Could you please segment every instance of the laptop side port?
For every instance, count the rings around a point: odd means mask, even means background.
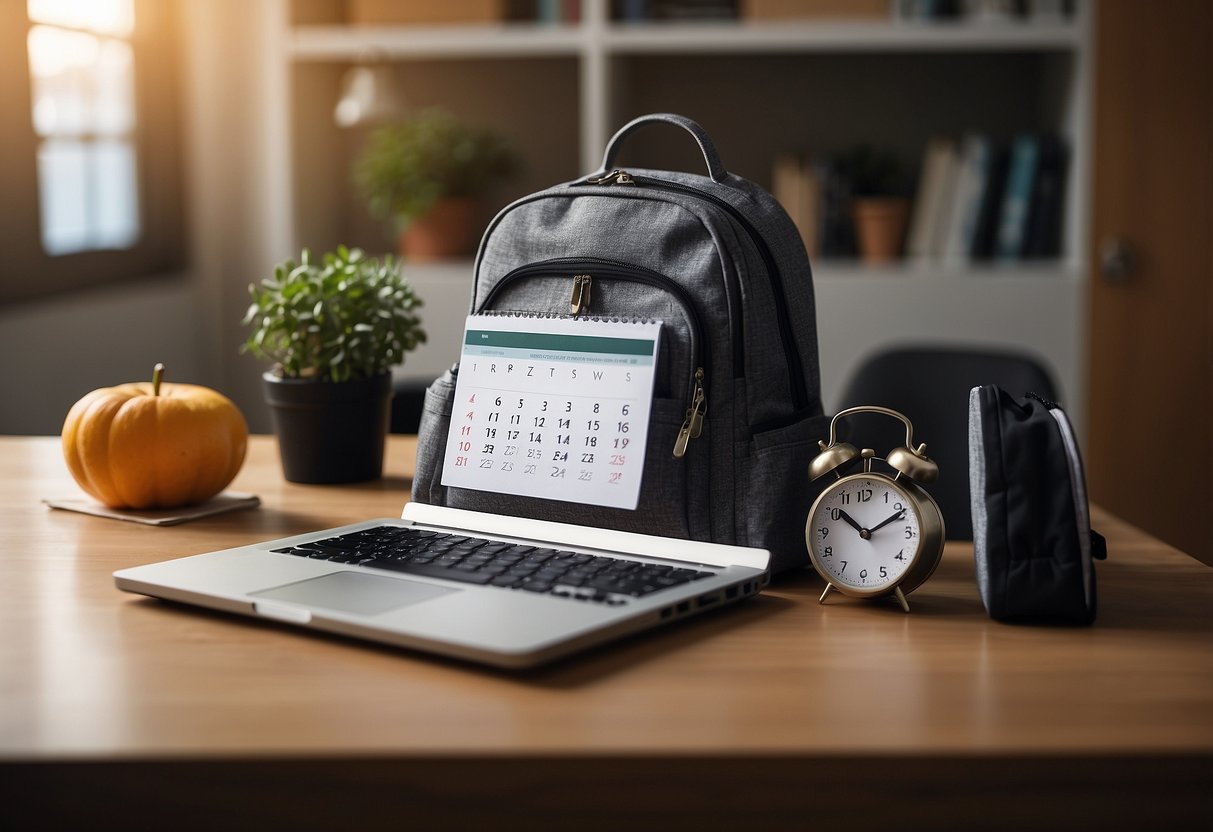
[[[674,611],[674,607],[667,607],[660,610],[660,617],[662,620],[667,619],[671,617]]]
[[[702,608],[716,603],[720,601],[720,594],[709,594],[701,596],[697,599],[697,607]]]
[[[690,601],[684,601],[680,602],[676,605],[676,610],[679,615],[687,613],[690,609]]]
[[[740,589],[736,586],[731,586],[725,589],[725,598],[728,600],[734,600],[738,595]]]

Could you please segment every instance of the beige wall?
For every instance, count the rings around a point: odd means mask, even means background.
[[[192,279],[177,276],[105,290],[88,291],[61,298],[0,309],[0,355],[4,356],[0,377],[8,394],[0,398],[0,434],[57,434],[69,407],[83,394],[95,388],[129,381],[150,379],[151,368],[158,360],[167,366],[170,381],[207,381],[210,375],[200,358],[202,337],[197,321],[198,296]]]
[[[280,2],[249,3],[244,0],[209,0],[205,3],[176,0],[181,3],[185,68],[185,154],[187,161],[191,264],[199,289],[204,356],[218,388],[239,405],[254,431],[269,432],[268,414],[261,399],[260,376],[265,367],[237,351],[245,336],[241,320],[248,305],[247,285],[272,272],[273,265],[287,255],[291,237],[288,212],[279,208],[292,202],[289,178],[279,172],[289,170],[273,157],[288,145],[287,126],[265,115],[273,111],[271,98],[288,94],[279,39],[286,28],[275,16],[286,12]]]

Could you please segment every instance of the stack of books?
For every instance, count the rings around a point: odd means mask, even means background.
[[[929,141],[924,154],[906,251],[909,257],[948,261],[1011,261],[1060,257],[1062,248],[1061,232],[1068,153],[1056,135],[1020,134],[1005,148],[983,135],[968,135],[959,142],[940,136]]]
[[[773,174],[772,194],[780,202],[800,231],[807,252],[812,259],[850,258],[856,255],[855,235],[850,213],[852,194],[851,183],[831,160],[816,160],[803,154],[782,154],[776,158]]]

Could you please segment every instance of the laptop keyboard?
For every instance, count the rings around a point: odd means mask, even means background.
[[[711,572],[504,542],[397,526],[382,526],[273,551],[280,553],[473,584],[533,592],[616,606],[667,588],[712,576]]]

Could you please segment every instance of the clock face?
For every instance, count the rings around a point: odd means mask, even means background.
[[[830,583],[857,590],[875,592],[890,588],[902,579],[915,560],[920,547],[922,530],[917,505],[892,479],[868,474],[859,474],[836,481],[819,497],[810,516],[806,533],[814,554],[815,564]]]

